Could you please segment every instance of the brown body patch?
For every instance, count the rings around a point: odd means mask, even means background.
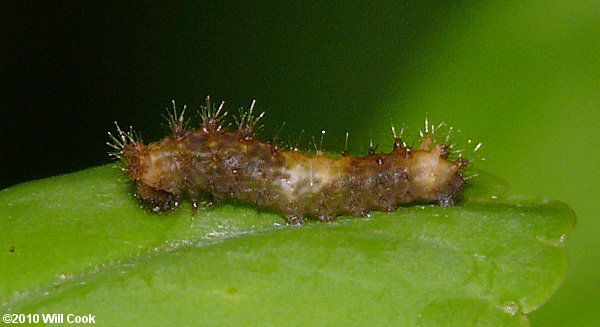
[[[253,204],[282,213],[291,224],[301,223],[305,215],[314,216],[324,221],[330,221],[342,214],[365,216],[370,210],[393,211],[401,204],[420,202],[435,202],[445,206],[453,205],[456,198],[460,196],[464,181],[460,173],[467,165],[467,160],[448,161],[448,146],[434,142],[429,135],[422,136],[421,145],[417,150],[402,146],[402,142],[396,137],[393,151],[388,154],[376,154],[371,151],[367,156],[359,157],[344,156],[335,158],[322,155],[312,156],[293,150],[284,150],[270,143],[261,142],[253,137],[254,126],[260,117],[252,117],[252,109],[240,119],[238,131],[221,127],[224,114],[208,103],[201,115],[203,124],[196,130],[186,130],[183,114],[179,115],[175,112],[169,120],[173,134],[160,141],[146,145],[118,129],[120,137],[113,137],[115,153],[127,166],[127,171],[136,187],[136,196],[145,202],[152,211],[158,212],[177,209],[183,196],[188,196],[196,209],[200,200],[208,196],[214,204],[226,199]]]

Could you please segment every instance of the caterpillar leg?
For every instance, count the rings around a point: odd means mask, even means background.
[[[209,194],[200,193],[193,191],[188,191],[189,196],[192,203],[192,209],[195,214],[200,206],[206,209],[219,204],[225,199],[220,196]]]
[[[355,216],[362,217],[369,217],[370,215],[370,210],[365,208],[364,208],[357,207],[352,210],[352,214]]]
[[[444,207],[449,207],[454,206],[455,202],[453,198],[451,196],[447,196],[439,199],[438,202],[439,206]]]
[[[210,208],[221,203],[224,199],[223,197],[214,195],[210,195],[207,199],[201,202],[204,208]]]
[[[303,215],[299,214],[287,214],[285,217],[289,224],[296,225],[300,225],[303,223],[304,219]]]
[[[164,191],[155,189],[143,183],[137,183],[136,188],[135,195],[141,200],[146,208],[150,211],[157,213],[175,210],[179,208],[181,201],[180,195],[174,194]]]
[[[463,179],[459,176],[455,175],[447,184],[445,188],[439,191],[437,195],[437,201],[440,206],[445,207],[453,206],[458,198],[460,197],[462,189],[464,185]]]
[[[324,222],[332,222],[337,217],[334,215],[320,215],[319,214],[318,219]]]

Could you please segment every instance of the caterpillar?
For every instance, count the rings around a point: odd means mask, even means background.
[[[314,155],[304,154],[296,148],[281,147],[277,142],[262,142],[254,135],[264,114],[254,115],[254,100],[249,110],[236,117],[237,128],[231,128],[223,122],[227,112],[223,110],[224,101],[217,107],[206,97],[206,106],[201,107],[200,115],[201,123],[198,129],[189,129],[189,120],[184,116],[186,106],[179,114],[173,102],[173,111],[167,118],[171,134],[162,140],[145,145],[133,130],[123,131],[116,122],[117,134],[108,133],[111,140],[108,144],[115,150],[109,154],[123,162],[135,188],[135,194],[149,211],[158,213],[178,209],[183,197],[188,197],[195,212],[202,199],[210,199],[206,205],[217,204],[224,200],[238,201],[273,210],[283,215],[289,224],[301,224],[307,215],[328,222],[343,214],[367,217],[370,210],[394,212],[399,204],[422,203],[437,203],[442,206],[452,206],[461,194],[465,181],[461,173],[469,162],[465,158],[449,161],[451,147],[435,141],[427,129],[421,136],[420,146],[414,149],[406,145],[394,132],[393,150],[388,154],[376,153],[372,145],[367,155],[360,157],[350,156],[346,150],[340,157],[327,156],[321,150]]]

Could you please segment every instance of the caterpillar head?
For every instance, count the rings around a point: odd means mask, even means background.
[[[115,136],[109,133],[112,142],[106,143],[115,150],[109,154],[120,160],[125,166],[124,170],[126,171],[135,185],[135,189],[136,196],[146,202],[147,206],[153,211],[164,211],[173,209],[179,206],[179,200],[173,194],[179,194],[180,187],[178,181],[177,161],[174,153],[167,152],[160,150],[160,145],[155,142],[148,145],[144,145],[140,138],[130,128],[130,132],[123,132],[118,125],[116,125],[118,134]]]

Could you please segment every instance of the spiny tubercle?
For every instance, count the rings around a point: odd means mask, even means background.
[[[448,147],[432,140],[431,136],[423,135],[419,149],[404,147],[397,136],[390,154],[377,154],[371,151],[364,157],[343,156],[335,158],[322,155],[312,156],[293,150],[282,149],[271,143],[265,143],[255,139],[254,131],[261,116],[252,115],[254,103],[238,122],[238,130],[224,129],[222,107],[212,106],[208,97],[207,104],[201,113],[202,123],[199,129],[189,129],[182,113],[178,115],[175,109],[169,120],[172,134],[162,140],[145,145],[135,137],[118,129],[119,135],[113,138],[114,155],[120,158],[127,166],[127,171],[135,185],[135,194],[154,212],[173,210],[178,208],[182,198],[187,195],[196,209],[201,198],[211,197],[213,204],[228,199],[247,203],[281,212],[291,224],[301,224],[305,215],[314,216],[323,221],[330,221],[342,214],[366,216],[370,210],[395,211],[399,204],[419,202],[436,202],[443,206],[451,206],[462,191],[464,181],[459,172],[467,166],[467,160],[461,158],[453,162],[448,161]]]

